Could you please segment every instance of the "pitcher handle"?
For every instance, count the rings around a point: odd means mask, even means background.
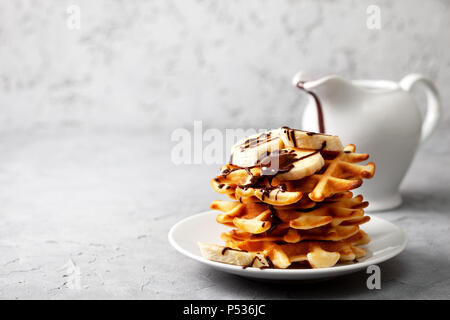
[[[406,76],[401,80],[399,84],[402,89],[406,91],[410,91],[415,84],[419,82],[423,84],[425,91],[427,99],[427,108],[425,117],[422,126],[420,142],[422,143],[428,139],[431,135],[437,126],[440,114],[441,106],[439,94],[437,89],[434,83],[429,79],[420,74],[411,74]]]

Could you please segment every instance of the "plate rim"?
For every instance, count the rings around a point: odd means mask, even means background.
[[[408,238],[404,230],[393,223],[387,220],[374,215],[368,215],[375,221],[381,221],[389,224],[398,230],[403,238],[403,243],[397,248],[388,254],[375,258],[369,261],[364,261],[352,264],[335,266],[326,268],[310,269],[273,269],[269,268],[265,269],[254,268],[250,267],[245,269],[239,266],[208,260],[200,255],[196,255],[178,245],[174,238],[174,233],[179,226],[188,221],[206,215],[216,212],[212,210],[208,210],[192,215],[180,220],[171,227],[168,233],[168,238],[169,242],[178,252],[195,260],[219,269],[226,269],[231,272],[247,273],[249,276],[254,273],[261,274],[265,273],[268,275],[283,275],[288,276],[299,275],[321,275],[319,274],[329,275],[332,273],[343,273],[349,271],[357,271],[366,267],[384,262],[391,259],[401,253],[406,247],[408,243]]]

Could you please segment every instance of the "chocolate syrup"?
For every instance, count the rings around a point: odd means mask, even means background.
[[[284,149],[280,150],[276,150],[271,153],[260,160],[261,172],[262,176],[273,176],[279,173],[286,172],[290,170],[294,167],[294,163],[298,160],[294,151],[292,150],[287,150]]]
[[[281,219],[277,216],[276,209],[271,205],[269,205],[269,208],[271,212],[271,214],[269,218],[271,222],[271,227],[266,231],[266,235],[269,235],[278,225],[282,223]]]
[[[273,178],[278,174],[287,172],[291,170],[296,162],[312,156],[320,152],[320,150],[313,152],[301,157],[297,157],[295,150],[290,150],[282,149],[271,152],[267,152],[258,159],[257,164],[253,166],[244,168],[250,177],[248,181],[245,185],[239,187],[245,190],[249,188],[259,188],[262,192],[261,197],[263,202],[267,196],[268,198],[273,190],[277,189],[275,196],[275,200],[278,200],[278,196],[280,192],[286,192],[287,188],[285,184],[280,184],[273,187],[272,182]],[[241,150],[254,146],[273,139],[278,139],[278,137],[272,137],[271,131],[267,133],[264,133],[254,138],[248,139],[241,145]],[[288,137],[293,143],[294,147],[297,145],[295,137],[295,130],[283,126],[283,128]],[[226,168],[221,172],[221,176],[225,178],[233,171],[238,169],[231,169]],[[250,170],[257,167],[261,169],[261,176],[255,176]],[[218,188],[222,189],[225,185],[216,178],[215,181],[219,183]],[[312,136],[317,133],[307,132],[308,135]],[[325,143],[322,147],[322,150],[325,146]],[[226,189],[230,189],[228,185]],[[242,199],[238,200],[242,203]]]
[[[307,131],[302,130],[292,129],[286,126],[283,126],[282,128],[284,132],[287,136],[290,142],[291,141],[295,148],[296,146],[297,148],[297,142],[295,138],[295,131],[298,131],[306,133],[309,136],[313,136],[319,134],[319,133]],[[320,134],[326,135],[328,135],[324,133],[322,133]],[[323,142],[326,143],[326,141]],[[320,149],[323,150],[323,149],[324,148]]]
[[[242,266],[242,269],[245,269],[249,267],[252,267],[254,263],[256,260],[257,258],[258,260],[260,259],[256,256],[255,256],[250,263],[246,266]]]
[[[241,186],[241,188],[243,188],[245,190],[249,188],[258,187],[263,187],[263,183],[264,177],[262,176],[256,176],[251,172],[251,168],[245,168],[246,171],[250,177],[250,181],[245,185]]]
[[[262,270],[265,269],[274,268],[274,266],[270,258],[268,257],[266,257],[266,261],[267,259],[268,266],[262,266],[258,268]]]
[[[277,191],[276,198],[277,198],[279,192],[286,192],[287,190],[287,188],[285,184],[279,184],[281,185],[265,187],[262,191],[262,200],[263,202],[265,197],[269,197],[271,191],[278,189]]]
[[[312,96],[316,104],[318,118],[318,122],[319,132],[321,133],[325,133],[325,129],[323,112],[321,103],[318,97],[315,93],[304,88],[304,81],[300,81],[296,84],[298,88],[304,91]]]
[[[305,156],[298,158],[294,150],[287,150],[284,149],[280,150],[276,150],[263,157],[258,161],[258,165],[251,167],[244,168],[250,177],[250,178],[247,184],[241,186],[241,188],[245,190],[249,188],[258,188],[262,190],[262,202],[266,197],[270,197],[270,192],[278,188],[275,198],[277,201],[279,192],[286,192],[287,188],[285,184],[280,184],[276,186],[272,186],[272,180],[276,174],[287,172],[293,168],[296,161],[302,160],[319,152],[320,151],[313,152]],[[255,176],[250,170],[255,167],[261,167],[261,176]],[[225,170],[221,173],[225,178],[227,173],[230,173]]]
[[[257,137],[245,140],[243,144],[239,147],[242,152],[251,147],[256,147],[264,143],[266,143],[279,138],[277,137],[272,137],[272,132],[267,132],[269,133],[263,133],[258,136]]]
[[[221,253],[221,255],[224,255],[225,254],[227,250],[232,250],[232,248],[228,247],[224,247],[224,248]]]
[[[320,153],[320,151],[324,149],[324,147],[322,144],[322,149],[311,153],[309,154],[299,158],[298,160],[302,160],[312,156],[316,154]],[[324,143],[326,143],[325,141]]]

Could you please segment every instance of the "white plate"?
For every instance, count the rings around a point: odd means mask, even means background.
[[[404,232],[400,228],[385,220],[371,215],[371,220],[362,226],[362,229],[369,234],[371,241],[368,245],[364,246],[368,251],[367,255],[356,263],[348,264],[339,264],[331,268],[313,269],[274,269],[244,268],[237,266],[211,261],[202,257],[197,242],[203,242],[223,245],[223,241],[219,238],[221,233],[230,229],[230,228],[220,224],[215,221],[217,212],[211,211],[197,214],[182,220],[172,227],[168,235],[170,243],[176,250],[189,257],[222,271],[250,278],[255,278],[263,280],[306,280],[330,278],[359,271],[364,269],[371,265],[380,263],[392,258],[402,252],[407,243],[407,238]]]

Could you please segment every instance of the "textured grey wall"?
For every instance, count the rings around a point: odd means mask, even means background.
[[[450,40],[450,1],[441,0],[363,1],[297,1],[229,0],[203,1],[182,0],[160,1],[68,1],[0,1],[0,130],[27,129],[39,127],[79,126],[84,127],[150,127],[159,128],[192,127],[193,120],[204,120],[206,126],[223,127],[274,127],[284,124],[300,126],[301,105],[307,100],[289,84],[292,76],[299,68],[318,75],[337,73],[349,78],[378,78],[398,80],[409,72],[421,72],[435,80],[441,91],[444,104],[450,99],[450,56],[448,52]],[[372,4],[381,8],[382,30],[370,30],[366,27],[367,7]],[[67,9],[73,3],[81,8],[81,28],[73,31],[67,27]],[[445,111],[441,133],[450,125],[449,113]]]

